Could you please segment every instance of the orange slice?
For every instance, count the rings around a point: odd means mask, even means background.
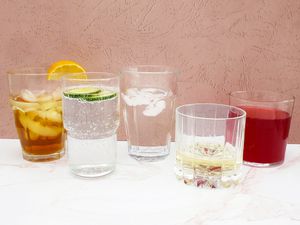
[[[57,62],[56,62],[51,65],[48,70],[48,80],[59,80],[63,75],[70,74],[76,74],[72,77],[76,78],[85,79],[87,78],[85,71],[82,66],[81,66],[77,63],[73,61],[67,60],[62,60]]]

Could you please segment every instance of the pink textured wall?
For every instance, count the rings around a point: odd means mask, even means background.
[[[117,71],[122,66],[133,64],[166,64],[179,68],[182,72],[179,82],[179,95],[178,104],[197,102],[219,102],[227,103],[229,92],[233,90],[252,89],[266,89],[288,93],[297,96],[290,141],[300,143],[300,105],[297,101],[300,97],[300,0],[294,0],[172,0],[55,0],[23,1],[1,0],[0,11],[0,85],[0,110],[0,137],[16,137],[10,109],[7,102],[8,90],[5,72],[8,68],[35,65],[46,65],[59,59],[71,59],[77,61],[89,70]],[[123,138],[123,127],[120,134]]]

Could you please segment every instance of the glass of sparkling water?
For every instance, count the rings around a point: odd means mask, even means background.
[[[123,113],[128,143],[128,147],[129,155],[138,160],[153,161],[165,158],[169,154],[171,137],[174,119],[175,100],[177,88],[177,71],[167,66],[151,66],[145,65],[143,66],[136,66],[124,68],[121,73],[122,74],[121,87],[121,94],[123,101]]]
[[[117,146],[116,135],[116,131],[119,125],[119,77],[113,74],[101,72],[93,72],[89,73],[85,73],[86,79],[79,78],[83,75],[73,74],[64,76],[62,81],[63,91],[63,121],[65,129],[67,133],[67,147],[69,166],[73,174],[84,177],[99,177],[110,173],[114,170],[116,162],[116,152]]]
[[[198,187],[215,188],[225,188],[235,186],[239,181],[241,177],[241,168],[243,160],[244,134],[245,128],[246,112],[238,107],[219,104],[203,103],[179,106],[176,110],[176,161],[175,172],[178,179],[182,180],[187,184],[193,184]]]

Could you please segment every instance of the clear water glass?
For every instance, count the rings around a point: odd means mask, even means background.
[[[176,110],[176,162],[175,171],[177,178],[187,184],[192,184],[198,187],[213,188],[225,188],[235,186],[239,181],[241,177],[241,167],[243,159],[243,154],[244,136],[246,113],[237,107],[219,104],[199,103],[180,106]]]
[[[128,151],[130,156],[138,160],[153,161],[164,159],[170,153],[170,144],[174,120],[175,101],[177,88],[177,71],[167,66],[139,66],[129,67],[122,70],[121,89],[121,94],[123,102],[123,113],[128,144]]]
[[[99,177],[111,173],[115,168],[117,147],[116,132],[119,125],[119,77],[113,74],[98,72],[93,73],[85,73],[86,79],[80,79],[78,74],[74,75],[65,76],[62,81],[63,87],[63,120],[65,129],[67,133],[67,144],[68,162],[71,172],[76,175],[84,177]]]

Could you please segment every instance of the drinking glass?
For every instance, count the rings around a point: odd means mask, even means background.
[[[244,138],[244,134],[246,114],[245,111],[236,107],[227,105],[206,103],[199,103],[180,106],[176,110],[176,161],[175,172],[178,179],[182,180],[187,184],[193,184],[198,187],[215,188],[230,187],[236,185],[239,181],[241,177],[241,172]]]
[[[176,79],[177,72],[172,68],[165,66],[139,66],[129,67],[122,70],[122,78],[121,93],[124,104],[123,113],[128,143],[128,149],[129,155],[138,160],[153,161],[165,158],[169,154],[172,128],[174,119],[174,109],[177,86]]]
[[[64,154],[64,131],[62,122],[61,95],[60,85],[59,81],[46,79],[48,75],[45,68],[25,68],[23,69],[15,70],[8,72],[9,87],[10,93],[9,101],[13,111],[15,120],[15,124],[22,148],[22,153],[25,160],[40,162],[41,161],[48,161],[61,158]]]
[[[244,154],[244,163],[247,165],[259,167],[268,167],[282,164],[284,161],[287,142],[291,120],[294,104],[295,97],[279,93],[268,91],[237,91],[230,94],[230,104],[237,106],[245,110],[247,114],[246,123]]]
[[[119,125],[119,78],[117,75],[103,72],[90,72],[83,75],[75,74],[66,75],[62,78],[63,96],[63,120],[67,135],[67,141],[68,161],[71,172],[76,175],[84,177],[99,177],[110,173],[115,169],[117,144],[116,137],[116,132]],[[78,78],[86,76],[88,78]]]

